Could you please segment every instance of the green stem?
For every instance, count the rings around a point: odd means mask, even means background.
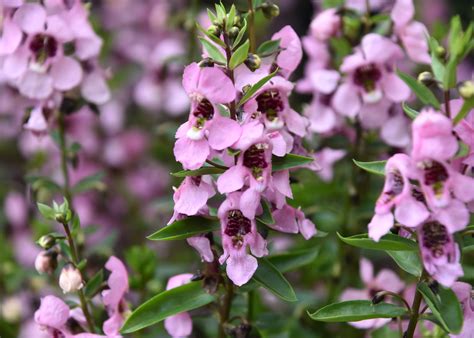
[[[422,295],[417,289],[415,296],[412,307],[412,312],[407,330],[405,334],[405,338],[413,338],[416,327],[418,322],[419,314],[420,307],[422,299]]]
[[[67,162],[67,147],[65,137],[65,121],[63,112],[59,112],[58,120],[59,142],[61,165],[61,169],[64,180],[63,192],[72,212],[72,193],[70,187],[70,181]],[[63,225],[71,252],[73,263],[77,267],[80,261],[78,251],[68,223],[64,221]],[[78,292],[81,305],[81,308],[86,319],[89,331],[93,333],[95,332],[95,328],[93,320],[89,310],[86,298],[82,288]]]
[[[248,301],[247,306],[247,320],[248,322],[252,322],[254,317],[254,311],[255,299],[256,295],[254,290],[247,292]]]
[[[449,118],[451,117],[450,100],[450,93],[449,89],[448,89],[444,91],[444,95],[445,107],[447,117]]]
[[[226,285],[226,292],[224,296],[223,304],[220,311],[219,335],[218,337],[220,338],[224,338],[225,336],[225,326],[227,323],[229,319],[232,302],[234,294],[234,290],[232,282],[228,279],[227,279],[225,283]]]
[[[248,20],[248,24],[249,44],[250,44],[249,49],[250,52],[253,53],[255,52],[256,39],[255,32],[254,18],[255,14],[252,0],[248,0],[249,11]]]

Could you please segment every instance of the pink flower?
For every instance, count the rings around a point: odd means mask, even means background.
[[[174,149],[174,153],[177,160],[182,163],[184,169],[197,169],[205,162],[211,151],[211,149],[220,151],[230,146],[237,141],[241,133],[241,128],[237,122],[226,117],[221,116],[215,105],[227,103],[235,99],[235,89],[233,83],[221,70],[216,67],[208,67],[200,68],[195,62],[185,68],[183,79],[183,85],[187,94],[192,99],[191,109],[191,113],[188,121],[179,128],[176,134],[177,140]]]
[[[4,210],[6,218],[10,224],[17,228],[22,227],[27,225],[28,213],[28,204],[24,196],[18,192],[12,191],[5,197],[4,206]]]
[[[333,176],[333,167],[334,163],[340,160],[346,155],[346,151],[341,149],[334,149],[327,147],[322,149],[315,154],[315,158],[318,162],[321,168],[317,173],[322,180],[328,182],[332,180]]]
[[[470,284],[462,282],[455,282],[452,286],[453,291],[455,292],[462,306],[464,314],[463,326],[461,331],[458,335],[450,334],[451,338],[471,338],[474,331],[474,302],[473,298],[472,287]]]
[[[425,26],[421,22],[412,21],[415,13],[413,2],[413,0],[397,0],[392,10],[391,15],[395,28],[395,32],[402,42],[409,57],[416,62],[429,64],[431,61],[427,39],[428,34]]]
[[[226,271],[228,276],[236,285],[240,286],[248,282],[256,270],[258,265],[256,258],[253,256],[260,257],[268,254],[265,241],[257,231],[255,221],[244,216],[245,213],[240,204],[242,194],[238,192],[227,194],[227,199],[219,206],[218,214],[221,224],[222,243],[224,251],[223,255],[219,259],[220,264],[227,263]],[[247,253],[247,245],[254,256]]]
[[[211,247],[209,238],[208,238],[204,236],[195,236],[187,239],[187,243],[195,249],[197,250],[201,257],[202,261],[209,262],[209,263],[214,261],[214,255],[212,250]]]
[[[197,176],[191,177],[189,176],[184,179],[179,188],[174,191],[173,199],[175,204],[174,207],[175,212],[181,214],[189,216],[196,215],[202,208],[206,206],[208,199],[215,195],[215,191],[212,185],[212,181],[210,176]]]
[[[396,61],[402,58],[403,54],[400,47],[385,37],[375,34],[368,34],[362,40],[360,48],[353,54],[345,58],[341,67],[341,71],[347,74],[345,81],[338,87],[332,99],[333,107],[344,116],[353,117],[360,114],[361,122],[368,128],[380,127],[388,117],[388,110],[392,102],[401,102],[409,97],[410,91],[404,82],[392,71]]]
[[[129,286],[128,281],[128,273],[123,263],[119,259],[114,256],[110,257],[105,266],[111,273],[107,282],[109,289],[102,291],[103,302],[107,309],[109,319],[104,322],[103,329],[107,336],[113,336],[118,335],[121,327],[124,321],[124,313],[127,308],[124,298],[125,295],[128,291]]]
[[[280,73],[284,75],[286,79],[291,75],[293,71],[297,68],[302,59],[303,54],[302,49],[301,42],[297,34],[290,25],[285,26],[279,31],[272,36],[271,40],[280,40],[280,48],[284,50],[280,51],[276,57],[275,63],[280,69]]]
[[[460,262],[460,253],[459,248],[453,237],[449,232],[446,226],[436,221],[428,221],[418,228],[418,238],[423,264],[427,272],[436,280],[441,284],[447,287],[451,287],[456,280],[464,274]]]
[[[43,108],[40,106],[35,106],[31,111],[30,116],[28,119],[27,123],[24,124],[23,128],[31,132],[35,135],[38,136],[42,136],[46,134],[48,130],[48,123],[43,113]]]
[[[267,225],[271,228],[282,232],[289,233],[296,233],[300,232],[306,240],[312,237],[316,234],[316,229],[314,223],[310,220],[306,218],[303,212],[299,208],[297,209],[288,205],[284,205],[281,209],[278,209],[272,212],[273,217],[275,220],[275,224],[271,225]]]
[[[66,328],[66,324],[69,317],[70,313],[69,307],[60,299],[54,296],[47,296],[41,299],[41,303],[39,309],[35,312],[34,316],[35,322],[48,332],[53,338],[60,335],[68,335],[69,333]]]
[[[419,200],[416,187],[412,186],[409,180],[411,160],[406,154],[396,154],[388,160],[385,168],[386,176],[383,192],[376,202],[375,214],[368,226],[369,230],[369,237],[377,241],[393,227],[394,223],[394,218],[403,225],[410,227],[416,227],[428,218],[430,214],[423,202]],[[394,207],[394,215],[391,213]]]
[[[339,32],[341,24],[341,19],[337,12],[337,8],[331,8],[321,12],[315,17],[311,23],[310,28],[312,36],[316,38],[321,41],[325,41],[334,36]]]
[[[383,269],[374,277],[373,266],[369,260],[362,258],[360,261],[360,278],[364,283],[366,288],[362,290],[350,288],[344,291],[341,296],[341,300],[345,301],[354,300],[371,300],[379,291],[388,291],[398,293],[403,289],[404,283],[399,279],[395,273],[387,269]],[[360,329],[373,329],[381,327],[390,322],[390,319],[379,318],[377,319],[371,319],[354,322],[350,322],[350,325]]]
[[[459,123],[454,129],[457,134],[462,141],[470,148],[469,154],[462,162],[470,166],[474,166],[474,110],[471,110],[467,116],[462,120]],[[457,100],[451,100],[450,103],[452,111],[452,117],[455,117],[458,113],[464,101],[458,98]]]
[[[191,317],[188,312],[183,312],[166,318],[164,322],[165,328],[168,333],[174,338],[184,337],[189,336],[192,332],[192,321]],[[191,274],[182,274],[171,277],[168,281],[166,288],[168,290],[184,285],[190,282],[193,275]]]

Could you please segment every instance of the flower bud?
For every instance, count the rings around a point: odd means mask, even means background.
[[[57,253],[53,250],[50,250],[46,251],[41,251],[37,256],[35,260],[35,267],[39,274],[45,274],[45,273],[49,274],[53,273],[57,266]]]
[[[261,60],[259,56],[255,54],[249,53],[246,60],[244,62],[245,64],[252,72],[259,68],[261,64]]]
[[[83,287],[83,283],[81,274],[79,270],[71,264],[67,264],[62,270],[59,279],[59,284],[64,293],[74,292],[79,290]]]
[[[239,28],[243,27],[242,26],[242,20],[240,15],[236,15],[234,16],[233,25],[238,27]]]
[[[373,296],[372,301],[373,304],[377,304],[385,300],[386,293],[383,291],[377,293]]]
[[[234,26],[228,31],[228,34],[229,38],[233,41],[238,35],[240,31],[238,27]]]
[[[468,100],[473,98],[474,96],[474,82],[472,81],[465,81],[459,85],[458,90],[460,95],[464,100]]]
[[[432,73],[427,71],[423,72],[418,75],[418,82],[419,82],[427,86],[429,86],[435,83],[436,81],[434,78]]]
[[[221,29],[217,26],[213,24],[214,25],[209,26],[207,30],[208,33],[215,36],[219,37],[221,33]]]
[[[438,56],[438,57],[443,58],[446,56],[446,49],[444,47],[440,46],[438,46],[435,51]]]
[[[265,1],[261,6],[262,11],[264,15],[267,19],[270,19],[279,16],[280,12],[279,7],[276,5],[268,1]]]
[[[53,236],[49,234],[41,237],[37,242],[43,249],[47,250],[54,246],[56,243],[56,238]]]
[[[200,61],[198,65],[202,68],[205,67],[213,67],[214,65],[214,60],[211,58],[207,57]]]

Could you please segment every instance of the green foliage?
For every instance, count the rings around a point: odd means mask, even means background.
[[[233,53],[229,62],[229,67],[230,69],[234,69],[245,61],[248,55],[249,49],[249,41],[248,39]]]
[[[104,274],[102,269],[100,269],[86,284],[84,291],[85,296],[90,299],[92,298],[101,291],[102,282],[104,281]]]
[[[262,43],[257,49],[256,53],[262,57],[265,57],[271,55],[279,50],[280,46],[280,39],[276,39],[278,40],[268,40]]]
[[[291,285],[277,268],[265,258],[259,258],[258,261],[259,262],[258,267],[252,279],[254,280],[259,284],[267,289],[275,295],[282,299],[286,301],[293,302],[297,300],[296,295]]]
[[[418,98],[421,101],[425,104],[430,105],[437,109],[440,109],[440,104],[436,97],[430,89],[423,84],[417,81],[414,77],[399,70],[396,71],[398,75],[410,88],[415,94]]]
[[[415,119],[419,114],[419,112],[415,110],[406,104],[406,102],[403,102],[402,105],[402,107],[406,115],[412,119]]]
[[[266,76],[261,79],[247,90],[244,94],[242,98],[240,100],[237,106],[238,107],[242,106],[244,104],[253,97],[254,94],[264,85],[272,78],[278,73],[278,69],[272,73]]]
[[[176,221],[173,223],[164,227],[156,232],[146,237],[151,240],[180,240],[184,239],[200,234],[211,232],[219,229],[219,223],[217,219],[207,218],[196,216],[188,217],[184,219]]]
[[[313,313],[308,313],[312,320],[327,322],[341,322],[358,321],[377,318],[393,318],[402,316],[408,314],[408,312],[406,308],[387,303],[382,303],[374,304],[368,300],[355,300],[351,301],[347,301],[328,305],[320,309]]]
[[[218,48],[208,40],[202,37],[199,37],[199,41],[200,40],[202,45],[207,52],[210,57],[217,62],[224,64],[226,64],[226,58]]]
[[[406,251],[386,251],[388,255],[392,258],[399,267],[410,274],[415,276],[420,277],[423,269],[421,261],[418,252]]]
[[[156,324],[162,321],[167,317],[183,312],[189,311],[206,305],[214,301],[214,297],[210,294],[206,293],[199,282],[192,282],[181,286],[165,291],[153,297],[135,309],[125,322],[121,330],[122,334],[127,334],[138,331],[149,326]]]
[[[192,176],[200,176],[207,175],[220,174],[226,171],[224,170],[226,169],[210,166],[204,166],[200,168],[195,170],[183,170],[178,172],[172,173],[170,174],[173,176],[183,178],[183,177]]]
[[[357,247],[367,249],[377,250],[396,251],[414,251],[418,250],[418,245],[414,241],[392,234],[387,234],[381,238],[378,242],[376,242],[368,237],[368,234],[362,234],[356,235],[349,237],[344,237],[337,233],[340,239],[347,244]]]
[[[274,172],[298,167],[311,163],[314,159],[310,157],[289,153],[282,157],[273,156],[272,161],[272,169]]]
[[[104,191],[106,189],[106,185],[103,181],[104,176],[105,176],[104,172],[98,172],[98,173],[85,177],[75,184],[72,190],[75,194],[84,192],[95,189],[96,190],[100,191]]]
[[[385,167],[387,160],[379,161],[363,162],[353,159],[353,162],[360,168],[370,173],[383,176],[384,174],[385,176]]]

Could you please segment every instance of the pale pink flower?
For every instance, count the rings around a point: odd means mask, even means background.
[[[188,312],[183,312],[166,318],[164,322],[165,330],[174,338],[178,338],[185,337],[191,335],[192,331],[192,321],[191,317]],[[193,275],[191,274],[181,274],[172,277],[169,279],[165,290],[169,290],[186,284],[190,282]]]
[[[288,205],[284,205],[281,209],[274,210],[272,213],[275,223],[271,225],[267,225],[271,228],[281,232],[290,233],[296,233],[300,232],[306,240],[312,237],[317,233],[316,228],[313,222],[306,217],[300,208],[295,208]]]
[[[471,338],[474,331],[474,303],[472,287],[470,284],[462,282],[455,282],[452,286],[453,291],[455,292],[462,306],[464,314],[464,318],[462,330],[459,334],[450,334],[450,338]]]
[[[60,299],[54,296],[47,296],[41,299],[41,304],[38,310],[35,312],[34,317],[35,321],[39,326],[45,330],[53,337],[60,335],[68,335],[69,333],[66,327],[66,324],[70,314],[70,310],[68,306]]]
[[[325,41],[334,36],[339,32],[341,25],[341,19],[337,12],[337,8],[331,8],[323,11],[318,14],[313,20],[310,25],[310,29],[311,35],[321,41]]]

